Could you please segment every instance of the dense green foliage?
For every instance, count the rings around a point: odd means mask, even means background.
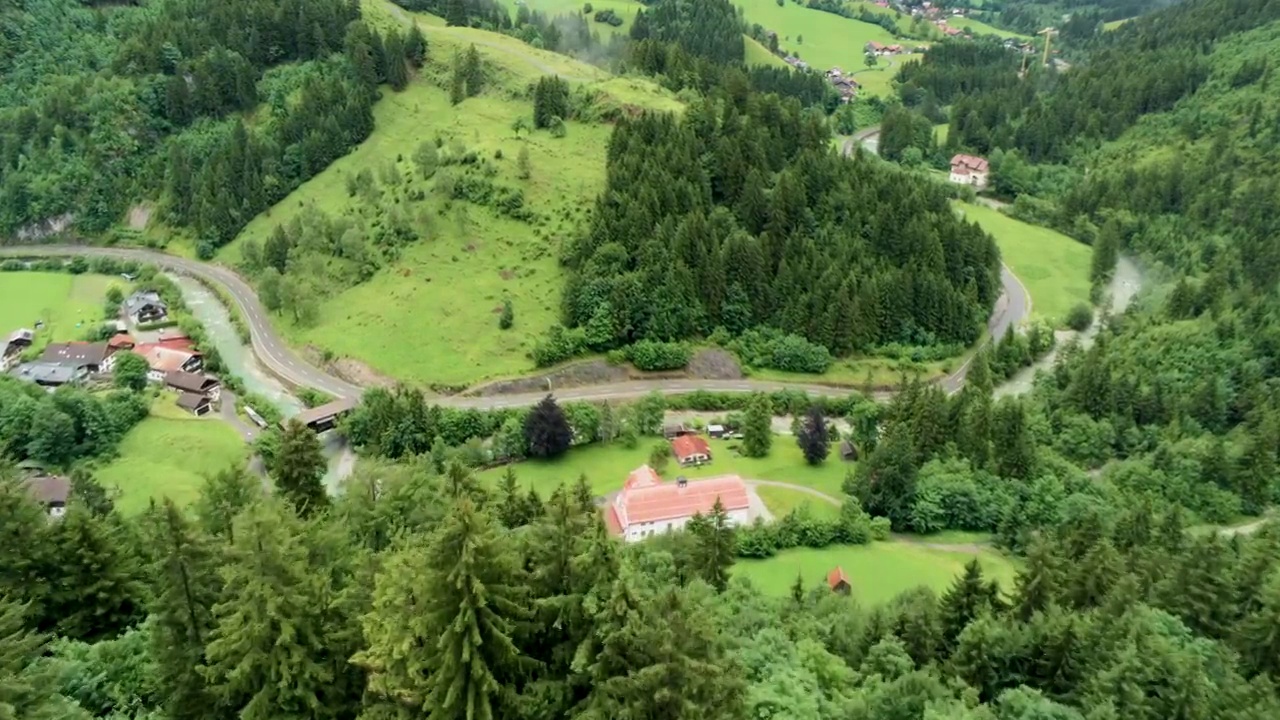
[[[565,291],[564,310],[568,326],[580,328],[587,347],[603,350],[639,339],[676,340],[707,334],[721,326],[734,336],[762,325],[779,328],[839,354],[894,341],[920,345],[973,341],[998,291],[997,254],[989,235],[955,217],[941,188],[907,181],[872,162],[846,162],[827,148],[828,131],[819,117],[772,96],[752,96],[747,102],[699,102],[681,119],[648,115],[618,124],[609,147],[609,185],[598,201],[590,231],[569,248],[566,259],[574,272]],[[662,164],[648,161],[655,153],[666,159]],[[709,148],[711,161],[699,160]]]

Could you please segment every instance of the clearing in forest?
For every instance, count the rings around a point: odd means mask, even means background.
[[[37,320],[45,324],[37,333],[37,347],[52,342],[78,340],[88,328],[97,324],[102,320],[107,289],[115,282],[115,278],[99,275],[75,275],[51,272],[0,272],[0,336],[6,336],[14,330],[21,328],[35,329]]]
[[[743,9],[747,24],[758,24],[778,35],[779,47],[797,55],[816,70],[825,71],[836,65],[847,72],[864,69],[865,46],[870,40],[886,44],[908,44],[914,42],[897,40],[890,32],[877,25],[806,7],[789,0],[780,7],[775,0],[734,0],[734,4]]]
[[[844,570],[852,585],[851,595],[863,603],[871,605],[886,602],[903,591],[920,586],[927,586],[938,592],[945,591],[963,571],[965,564],[975,557],[975,553],[940,550],[903,542],[876,542],[865,545],[838,545],[820,549],[800,548],[783,551],[771,558],[762,560],[739,560],[732,572],[748,579],[766,593],[779,596],[787,594],[799,574],[807,588],[825,583],[828,572],[838,566]],[[1004,591],[1011,592],[1016,569],[1011,561],[994,550],[984,550],[977,554],[986,578],[997,580]]]
[[[1090,302],[1090,276],[1091,250],[1088,246],[1053,230],[1025,223],[989,207],[965,203],[956,203],[966,218],[977,222],[995,238],[1004,261],[1027,289],[1032,301],[1032,314],[1044,318],[1056,326],[1061,325],[1068,311],[1077,304]]]
[[[242,439],[233,428],[213,415],[197,418],[176,407],[172,394],[162,394],[153,406],[150,415],[125,435],[118,449],[118,457],[93,472],[105,488],[119,488],[116,507],[127,516],[144,511],[151,500],[169,497],[179,506],[185,506],[197,498],[206,477],[244,462],[248,451]]]

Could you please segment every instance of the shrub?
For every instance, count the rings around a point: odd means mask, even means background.
[[[626,358],[640,370],[651,371],[673,370],[683,368],[688,364],[691,356],[691,348],[685,343],[676,342],[672,343],[642,340],[626,348]]]
[[[820,374],[826,371],[834,360],[829,351],[823,346],[809,341],[797,335],[784,333],[778,329],[763,327],[747,331],[729,343],[729,349],[737,354],[744,363],[752,367],[769,368],[791,372]]]
[[[587,345],[584,331],[580,328],[567,330],[562,326],[557,324],[552,326],[544,339],[536,343],[530,355],[537,367],[544,367],[564,361],[582,354],[587,350]]]
[[[1093,323],[1093,313],[1091,308],[1085,303],[1078,303],[1070,309],[1065,320],[1067,326],[1076,331],[1084,331]]]

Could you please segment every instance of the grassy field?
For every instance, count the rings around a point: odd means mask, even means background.
[[[793,437],[775,435],[770,456],[760,459],[738,457],[729,447],[738,441],[709,440],[714,461],[700,468],[680,468],[672,461],[664,473],[667,478],[683,475],[692,479],[725,474],[737,474],[746,480],[756,479],[786,482],[813,488],[837,499],[841,497],[840,487],[846,472],[853,470],[854,464],[840,461],[838,457],[830,457],[822,466],[814,467],[807,465]],[[665,442],[657,438],[643,438],[637,448],[628,449],[619,444],[596,444],[571,450],[562,458],[552,461],[526,461],[513,466],[521,486],[533,486],[544,498],[560,483],[571,484],[581,475],[585,474],[594,494],[603,495],[619,490],[630,472],[647,462],[652,446]],[[506,468],[494,468],[478,473],[481,479],[496,483]]]
[[[776,519],[802,507],[807,507],[813,517],[823,519],[833,519],[839,516],[840,510],[839,506],[829,503],[798,490],[790,488],[761,485],[756,487],[757,494]]]
[[[1029,36],[997,28],[976,19],[957,17],[951,17],[946,20],[947,25],[962,30],[967,30],[975,36],[988,35],[995,35],[1001,38],[1013,38],[1021,40],[1030,40]]]
[[[749,65],[754,65],[780,67],[787,67],[786,63],[779,57],[770,52],[765,46],[752,38],[744,35],[745,62]]]
[[[120,444],[119,457],[95,472],[97,479],[107,488],[118,487],[117,507],[125,514],[135,514],[145,509],[152,498],[171,497],[178,505],[186,505],[197,497],[205,477],[244,461],[248,453],[247,447],[234,429],[213,417],[195,418],[173,405],[174,395],[162,394],[153,407],[152,414],[129,432]]]
[[[768,30],[778,34],[780,47],[794,53],[818,70],[824,71],[836,66],[848,71],[864,68],[864,46],[869,40],[889,44],[895,42],[894,37],[880,26],[846,18],[790,2],[781,7],[773,0],[735,0],[735,4],[743,9],[747,23],[758,23]]]
[[[780,596],[787,594],[799,573],[808,587],[823,584],[829,571],[838,566],[842,567],[852,584],[852,595],[865,604],[878,604],[889,600],[903,591],[923,585],[940,592],[948,588],[974,554],[940,551],[900,542],[881,542],[859,546],[834,546],[822,549],[792,549],[766,560],[740,560],[732,571],[749,579],[764,592]],[[1016,570],[1012,562],[994,551],[978,553],[986,577],[997,579],[1006,592],[1011,591]]]
[[[958,203],[958,207],[968,219],[976,221],[996,239],[1004,261],[1027,288],[1032,300],[1032,313],[1059,325],[1071,307],[1080,302],[1088,303],[1090,286],[1088,275],[1092,253],[1089,247],[1055,231],[1021,222],[989,207]]]
[[[942,123],[934,126],[933,133],[935,143],[941,146],[945,145],[949,134],[949,123]]]
[[[924,363],[914,363],[883,358],[851,358],[838,360],[832,364],[828,371],[820,375],[797,373],[768,369],[752,369],[750,378],[781,382],[814,383],[859,388],[865,387],[869,381],[873,388],[894,387],[900,385],[903,376],[911,377],[917,374],[923,382],[939,378],[950,373],[963,362],[963,358],[953,358],[949,360]]]
[[[421,240],[405,247],[399,261],[379,271],[370,281],[324,298],[316,325],[304,329],[281,317],[276,324],[290,342],[358,360],[382,374],[421,384],[467,385],[488,378],[527,373],[534,368],[525,353],[555,319],[563,277],[557,263],[561,240],[578,226],[604,182],[604,152],[612,128],[608,124],[569,122],[567,136],[557,140],[545,131],[515,133],[513,122],[532,115],[532,103],[522,97],[530,81],[552,72],[599,93],[598,106],[636,106],[677,112],[682,106],[672,95],[645,79],[618,77],[565,56],[538,50],[509,37],[474,29],[443,27],[434,16],[405,13],[382,2],[366,1],[366,14],[376,26],[417,21],[427,36],[433,63],[400,94],[387,90],[375,109],[375,134],[250,224],[218,258],[234,264],[246,239],[261,240],[309,206],[334,214],[350,212],[365,200],[348,196],[346,178],[366,168],[378,170],[394,163],[403,174],[413,176],[410,155],[419,143],[439,137],[446,145],[458,143],[495,164],[497,184],[523,190],[526,205],[543,218],[531,226],[498,215],[490,209],[466,203],[447,203],[432,191],[433,181],[410,180],[429,194],[426,200],[406,204]],[[484,93],[453,107],[448,101],[442,64],[473,42],[485,60],[490,85]],[[515,325],[510,331],[499,331],[497,313],[507,298],[513,302]],[[520,180],[516,160],[523,147],[530,154],[531,178]]]
[[[1103,25],[1104,30],[1113,30],[1121,26],[1135,18],[1125,18],[1122,19],[1106,22]]]
[[[607,40],[611,34],[628,34],[637,10],[643,7],[640,3],[629,0],[591,0],[592,11],[591,15],[602,10],[611,9],[625,22],[617,28],[602,22],[596,22],[592,18],[590,23],[592,30],[599,33],[602,40]],[[500,4],[508,9],[510,15],[514,20],[520,4],[524,4],[532,11],[545,13],[549,18],[561,15],[569,15],[581,13],[586,3],[582,0],[531,0],[521,3],[516,0],[499,0]]]
[[[79,339],[87,328],[102,320],[106,291],[114,283],[124,284],[116,278],[99,275],[75,275],[45,272],[0,272],[0,337],[20,328],[34,329],[37,321],[45,323],[37,332],[37,345]]]

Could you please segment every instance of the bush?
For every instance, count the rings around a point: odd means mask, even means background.
[[[593,4],[589,3],[585,3],[582,9],[583,14],[591,14],[593,11]]]
[[[736,353],[745,364],[759,368],[769,368],[790,372],[821,374],[828,369],[834,360],[826,347],[809,341],[797,335],[784,333],[778,329],[764,327],[747,331],[729,343],[728,349]]]
[[[531,358],[537,367],[547,367],[583,354],[587,349],[585,333],[581,328],[567,330],[562,326],[557,324],[552,326],[544,339],[535,344],[531,352]]]
[[[1093,313],[1091,308],[1085,303],[1078,303],[1070,309],[1065,320],[1067,326],[1074,330],[1082,332],[1088,328],[1093,322]]]
[[[318,389],[307,387],[302,387],[296,393],[299,400],[308,408],[314,408],[328,403],[334,400],[334,396]]]
[[[691,355],[691,349],[687,344],[678,342],[670,343],[644,340],[636,343],[625,349],[625,357],[640,370],[653,371],[673,370],[684,368],[689,362]]]
[[[618,16],[614,10],[610,9],[605,9],[595,13],[594,18],[596,22],[606,23],[614,27],[621,26],[624,22],[622,18]]]

